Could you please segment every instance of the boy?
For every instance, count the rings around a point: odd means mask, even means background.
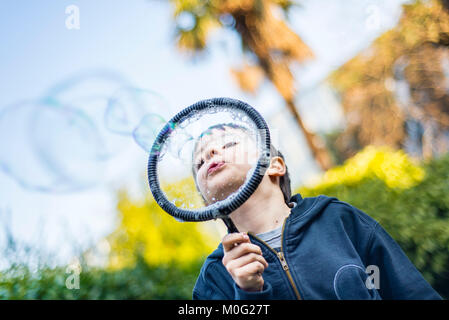
[[[229,215],[240,233],[228,233],[217,248],[205,261],[193,290],[193,299],[434,299],[442,299],[439,295],[425,280],[398,245],[376,221],[360,210],[335,198],[322,195],[303,199],[299,193],[291,197],[289,174],[282,154],[272,146],[270,164],[259,186],[247,201]],[[241,186],[251,165],[249,160],[257,160],[257,150],[253,140],[249,138],[245,128],[231,124],[221,124],[209,128],[195,147],[193,173],[196,185],[207,205],[223,199]]]

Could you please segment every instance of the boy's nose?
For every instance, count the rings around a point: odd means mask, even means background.
[[[216,154],[218,154],[218,149],[214,147],[212,149],[211,147],[208,153],[208,159],[210,159]]]

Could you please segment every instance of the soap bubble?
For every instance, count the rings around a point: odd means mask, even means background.
[[[158,95],[151,91],[139,88],[131,87],[125,87],[118,90],[109,98],[107,108],[105,114],[105,124],[108,129],[115,133],[126,135],[132,135],[138,126],[142,124],[143,119],[148,115],[153,115],[156,114],[163,118],[168,118],[169,110],[167,103]],[[149,120],[153,119],[149,116]]]
[[[132,84],[119,73],[109,70],[92,70],[94,71],[80,72],[58,82],[44,93],[44,99],[54,100],[64,104],[73,102],[79,100],[95,99],[100,98],[106,99],[111,96],[111,94],[120,88],[130,86]],[[102,106],[105,107],[107,102],[105,99]]]
[[[94,123],[81,111],[68,106],[44,104],[40,102],[27,102],[2,109],[0,116],[0,135],[4,137],[0,151],[0,163],[1,169],[25,188],[42,191],[61,192],[73,191],[85,188],[96,183],[103,171],[104,150],[102,140]]]
[[[135,142],[148,152],[158,132],[165,124],[171,114],[169,106],[160,96],[151,91],[135,87],[118,73],[108,70],[94,70],[73,75],[57,83],[45,92],[41,97],[34,101],[29,101],[5,107],[0,110],[0,134],[2,138],[0,152],[0,169],[27,189],[48,192],[71,192],[90,187],[101,181],[106,164],[115,156],[121,154]],[[160,154],[166,153],[166,148],[161,147]]]
[[[144,116],[137,127],[134,129],[132,134],[135,141],[145,152],[150,152],[152,146],[154,141],[159,133],[166,124],[166,121],[161,115],[151,113]]]
[[[167,142],[168,148],[173,156],[177,159],[184,161],[190,161],[192,154],[194,141],[194,137],[186,131],[181,129],[176,131],[176,133],[171,136]]]
[[[68,105],[81,111],[96,125],[98,132],[102,139],[107,156],[111,158],[124,151],[128,147],[132,145],[129,139],[109,130],[106,126],[105,119],[105,115],[107,110],[108,100],[112,94],[121,88],[132,86],[121,74],[108,70],[95,70],[93,71],[81,72],[60,81],[46,91],[40,101],[45,104],[54,105]]]
[[[234,199],[253,174],[257,161],[248,162],[255,157],[256,149],[261,146],[257,142],[257,125],[242,111],[227,107],[217,107],[211,104],[209,108],[198,111],[194,110],[176,123],[170,125],[171,130],[163,144],[166,147],[163,160],[157,166],[157,176],[160,183],[160,187],[166,198],[179,208],[197,211],[206,208],[213,211],[218,210],[226,201]],[[204,152],[208,146],[214,145],[222,150],[221,156],[226,156],[228,161],[231,165],[226,166],[214,175],[204,175],[200,186],[198,176],[194,173],[192,160],[196,161],[202,159],[198,155],[193,159],[196,144],[198,153]],[[254,168],[240,177],[232,177],[235,181],[229,182],[230,177],[233,173],[232,165],[248,164]],[[230,129],[214,131],[214,126],[224,124],[231,128],[244,127],[246,135],[242,135],[237,131]],[[237,178],[242,182],[234,195],[234,186]],[[233,146],[232,141],[240,146],[234,150],[230,147],[224,148],[225,144]],[[208,199],[211,203],[203,203],[203,198]],[[181,199],[179,192],[183,193]],[[192,198],[195,200],[192,206]],[[252,149],[251,153],[246,152]]]

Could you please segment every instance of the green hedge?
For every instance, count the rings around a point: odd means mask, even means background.
[[[324,183],[315,187],[298,189],[298,193],[305,197],[323,194],[336,197],[360,209],[378,221],[398,243],[425,278],[445,299],[449,298],[449,153],[441,158],[432,160],[422,165],[426,175],[418,184],[406,189],[388,187],[384,180],[374,176],[369,176],[356,182],[328,185]]]
[[[32,272],[24,266],[15,266],[6,271],[0,273],[0,299],[191,299],[193,287],[202,264],[200,261],[182,269],[172,265],[153,267],[148,266],[140,257],[133,268],[127,268],[117,271],[107,271],[103,269],[83,267],[79,280],[79,289],[67,289],[66,282],[71,273],[66,273],[66,268],[59,267],[55,268],[43,268],[36,272]]]

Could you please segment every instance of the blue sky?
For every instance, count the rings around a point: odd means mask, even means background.
[[[0,111],[21,101],[35,101],[52,87],[81,73],[95,74],[102,70],[121,77],[135,86],[151,90],[163,97],[173,113],[199,100],[211,97],[226,96],[241,99],[256,107],[272,126],[288,141],[288,145],[280,144],[285,151],[295,185],[304,182],[307,173],[317,172],[299,132],[289,119],[281,100],[270,84],[264,83],[257,96],[242,93],[232,79],[228,69],[240,62],[240,49],[236,35],[229,31],[218,31],[211,36],[209,52],[194,62],[179,52],[174,44],[170,5],[164,1],[128,1],[108,0],[60,1],[42,0],[36,1],[0,1]],[[116,222],[115,191],[124,186],[137,196],[148,191],[144,175],[148,155],[128,137],[115,139],[113,143],[119,143],[118,152],[101,166],[104,171],[93,186],[82,191],[63,193],[40,192],[24,188],[8,175],[0,170],[0,217],[11,211],[13,231],[18,238],[28,241],[37,241],[38,246],[59,251],[62,261],[71,255],[70,248],[74,238],[82,246],[98,240],[113,230]],[[302,8],[292,11],[291,26],[314,51],[316,58],[305,65],[295,68],[300,111],[309,127],[314,130],[328,130],[341,124],[341,113],[322,81],[328,73],[368,46],[375,37],[395,24],[399,16],[401,0],[304,0]],[[23,168],[30,163],[23,145],[13,146],[18,132],[3,132],[0,141],[0,148],[16,153],[16,168]],[[80,30],[68,30],[65,24],[67,17],[65,10],[68,5],[77,5],[80,11]],[[107,95],[115,84],[110,80],[100,80],[79,89]],[[63,99],[70,104],[72,97],[69,89]],[[43,223],[43,238],[38,238],[38,226]],[[32,175],[39,169],[30,166]]]

